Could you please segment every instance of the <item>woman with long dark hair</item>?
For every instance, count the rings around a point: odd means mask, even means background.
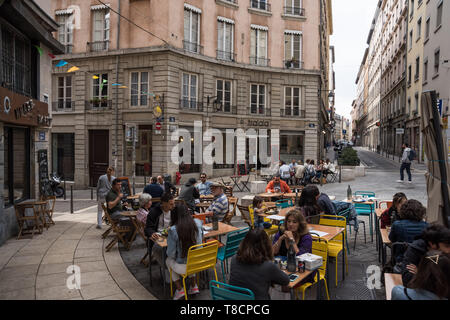
[[[254,293],[256,300],[270,300],[269,289],[272,284],[278,284],[286,287],[289,283],[289,276],[281,270],[277,265],[273,263],[273,254],[269,238],[263,229],[258,228],[250,230],[240,245],[237,254],[232,258],[230,268],[230,277],[229,284],[232,285],[249,289]]]
[[[202,225],[201,221],[192,217],[187,207],[183,204],[179,204],[171,212],[171,226],[168,233],[167,246],[167,255],[166,264],[168,268],[172,269],[172,280],[175,284],[177,289],[174,296],[174,301],[184,297],[185,293],[180,280],[180,274],[184,274],[186,271],[187,255],[190,247],[202,243],[203,236]],[[195,294],[200,293],[197,284],[196,286],[194,275],[190,276],[191,284],[188,294]]]
[[[319,215],[321,210],[317,202],[317,191],[318,191],[317,187],[312,185],[307,185],[302,191],[299,201],[299,207],[303,209],[302,210],[304,215],[307,219],[310,217],[314,216]]]

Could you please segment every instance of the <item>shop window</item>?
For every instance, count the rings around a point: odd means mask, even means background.
[[[135,172],[136,176],[152,176],[152,165],[151,167],[152,159],[152,125],[139,125],[137,132],[138,139],[135,145]],[[126,142],[126,174],[130,177],[133,173],[133,142]]]
[[[292,159],[304,161],[304,135],[284,135],[280,134],[280,159],[287,163],[291,163]]]
[[[5,206],[13,205],[14,203],[30,198],[30,134],[29,129],[25,128],[5,127],[4,132],[4,198]]]

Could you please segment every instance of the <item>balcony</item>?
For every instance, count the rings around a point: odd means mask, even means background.
[[[305,15],[305,10],[304,8],[289,6],[291,7],[284,7],[284,14],[287,15],[291,15],[295,16],[304,17]]]
[[[237,106],[233,106],[229,105],[219,104],[216,106],[213,104],[213,112],[218,113],[230,114],[237,115]]]
[[[185,110],[201,112],[203,112],[203,103],[198,101],[195,99],[180,99],[180,109]]]
[[[107,98],[97,99],[99,98],[95,98],[88,101],[85,101],[85,104],[86,110],[103,111],[101,110],[111,110],[112,108],[112,100],[108,100]]]
[[[250,0],[250,8],[252,9],[256,9],[264,11],[271,12],[271,5],[265,0]]]
[[[264,67],[270,66],[270,59],[268,59],[260,57],[250,56],[250,64],[262,66],[266,66]]]
[[[284,67],[287,69],[302,69],[303,65],[302,61],[294,60],[284,60]]]
[[[286,108],[284,109],[280,109],[280,116],[283,117],[294,117],[305,118],[305,114],[306,114],[305,110],[301,110],[298,108]]]
[[[109,50],[109,40],[105,40],[103,41],[87,42],[87,51],[90,52],[98,52],[105,51]]]
[[[56,101],[52,102],[52,111],[55,112],[70,112],[74,111],[75,103],[75,101],[65,100],[58,100],[60,101]]]
[[[216,50],[216,58],[219,60],[234,62],[236,61],[236,54],[235,54],[231,52]]]
[[[253,107],[248,107],[247,110],[248,115],[257,116],[271,116],[271,109],[269,108],[261,107],[257,108],[256,106],[251,106]]]
[[[185,41],[183,39],[183,46],[184,50],[195,53],[200,54],[204,53],[203,52],[203,46],[199,45],[201,44]]]

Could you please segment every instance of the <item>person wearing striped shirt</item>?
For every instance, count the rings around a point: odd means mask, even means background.
[[[219,183],[215,182],[210,185],[211,192],[214,196],[214,200],[206,211],[207,214],[213,214],[214,216],[219,218],[219,220],[223,219],[226,214],[227,213],[229,208],[228,199],[223,190],[224,186]]]

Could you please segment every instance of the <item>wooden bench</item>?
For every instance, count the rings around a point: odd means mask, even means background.
[[[398,285],[402,285],[403,283],[401,274],[399,274],[385,273],[385,284],[386,296],[386,300],[391,300],[392,289],[396,286]]]

